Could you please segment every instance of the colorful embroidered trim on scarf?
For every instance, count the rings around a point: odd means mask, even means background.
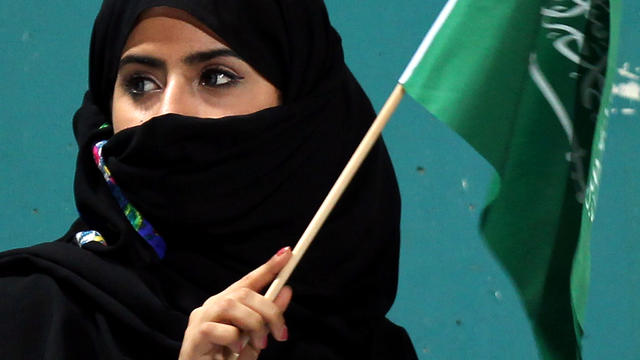
[[[85,231],[76,233],[75,237],[75,241],[79,247],[83,247],[87,244],[92,242],[96,242],[104,246],[108,246],[105,240],[100,233],[96,231],[91,230],[89,231]]]
[[[166,244],[164,240],[155,230],[150,223],[143,218],[139,211],[130,204],[115,181],[111,174],[102,157],[102,149],[107,141],[103,140],[94,145],[93,152],[94,160],[102,173],[113,195],[129,221],[134,228],[150,245],[161,259],[164,257],[166,250]]]

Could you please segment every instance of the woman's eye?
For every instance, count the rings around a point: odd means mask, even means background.
[[[129,93],[135,95],[143,95],[148,92],[160,89],[160,88],[155,81],[147,77],[141,76],[134,76],[127,81],[126,86]]]
[[[219,69],[210,69],[203,72],[200,78],[200,85],[208,87],[216,87],[225,85],[229,85],[243,78],[232,73],[227,71],[223,71]]]

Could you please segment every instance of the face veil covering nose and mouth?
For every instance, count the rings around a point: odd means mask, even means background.
[[[4,254],[0,259],[0,273],[45,274],[38,280],[51,287],[57,315],[41,328],[62,328],[46,341],[34,341],[32,352],[64,352],[71,348],[82,358],[177,358],[190,311],[268,259],[279,247],[294,246],[376,115],[371,104],[345,64],[339,35],[332,27],[322,0],[248,0],[156,1],[105,0],[94,24],[90,53],[89,89],[72,123],[79,148],[74,188],[79,218],[64,237],[55,242]],[[260,354],[260,359],[416,359],[414,351],[406,332],[385,319],[396,293],[399,246],[400,201],[395,175],[383,141],[379,140],[290,280],[295,296],[285,315],[291,336],[289,342],[272,344]],[[282,105],[251,114],[210,119],[167,113],[113,135],[110,104],[121,52],[141,13],[159,5],[185,10],[223,39],[241,57],[282,92]],[[154,228],[164,246],[160,254],[135,226],[142,219]],[[96,164],[95,145],[100,144],[100,160],[117,186],[120,200]],[[89,241],[78,248],[75,234],[99,234],[101,241]],[[80,329],[88,335],[79,340],[70,328]],[[41,311],[54,310],[52,303],[43,301]],[[137,218],[126,211],[127,205],[136,210]],[[29,322],[35,315],[24,315],[20,322]]]

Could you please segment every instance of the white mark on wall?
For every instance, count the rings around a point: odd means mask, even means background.
[[[630,71],[630,64],[627,62],[625,62],[622,67],[618,69],[618,73],[622,76],[628,79],[635,80],[640,80],[640,76]],[[636,66],[635,70],[636,72],[640,72],[640,68]]]
[[[625,82],[612,85],[612,93],[617,96],[631,100],[640,101],[640,84],[635,81],[628,81],[630,82]]]
[[[612,85],[612,94],[614,95],[630,101],[640,101],[640,67],[635,67],[633,71],[628,62],[625,62],[622,67],[618,68],[617,73],[623,78],[627,80],[627,81],[620,82]],[[629,107],[620,110],[623,115],[635,115],[635,109]],[[612,113],[614,113],[615,109],[612,109]]]

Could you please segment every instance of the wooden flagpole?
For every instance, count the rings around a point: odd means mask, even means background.
[[[281,270],[276,278],[270,286],[265,295],[268,300],[274,301],[310,245],[342,195],[348,186],[368,154],[378,139],[387,123],[402,99],[404,94],[404,88],[398,83],[352,156],[304,232],[292,252],[292,256],[285,267]],[[237,360],[240,354],[233,354],[230,360]],[[249,337],[245,335],[243,340],[245,344],[249,342]]]
[[[382,131],[395,111],[404,94],[404,89],[402,85],[398,84],[386,102],[347,164],[334,184],[330,191],[294,248],[292,252],[292,257],[287,264],[280,272],[269,288],[265,295],[267,299],[274,301],[310,245],[358,170],[368,154],[378,139]]]

